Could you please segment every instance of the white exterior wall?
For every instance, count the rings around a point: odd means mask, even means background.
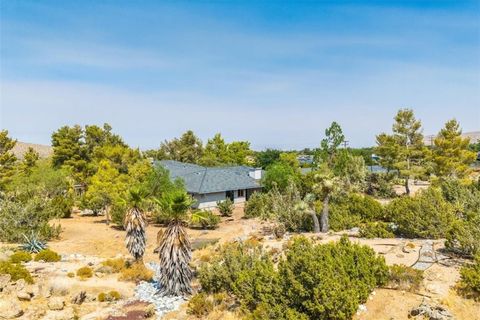
[[[215,207],[217,206],[216,202],[218,201],[222,201],[226,199],[226,193],[224,192],[219,192],[217,193],[211,193],[199,195],[195,195],[194,197],[197,201],[196,206],[200,209],[206,208]]]
[[[208,208],[217,207],[217,201],[222,201],[226,199],[226,192],[218,192],[216,193],[211,193],[199,195],[198,194],[194,195],[195,200],[197,201],[195,206],[200,209]],[[238,190],[234,190],[234,202],[235,204],[240,203],[244,203],[246,200],[246,190],[243,191],[243,196],[241,197],[238,196]]]

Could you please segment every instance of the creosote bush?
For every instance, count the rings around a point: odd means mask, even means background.
[[[35,256],[35,261],[53,262],[57,262],[61,260],[61,256],[59,254],[52,250],[48,249],[44,249],[37,254]]]
[[[362,237],[371,239],[372,238],[394,238],[395,236],[391,227],[389,223],[378,221],[380,222],[368,222],[361,225],[359,233],[359,236]]]
[[[386,212],[387,218],[397,226],[396,233],[399,235],[410,238],[429,238],[438,239],[446,236],[452,224],[456,219],[454,212],[454,206],[444,199],[441,192],[435,188],[431,188],[421,191],[413,197],[403,197],[393,200],[386,208]]]
[[[345,236],[338,243],[314,244],[304,237],[296,237],[288,244],[285,251],[285,258],[281,259],[276,270],[270,256],[257,244],[248,242],[227,244],[221,247],[209,263],[204,263],[199,269],[198,277],[203,291],[207,293],[226,292],[235,296],[248,319],[350,319],[357,309],[359,304],[365,302],[371,291],[376,287],[386,283],[388,276],[388,270],[383,257],[378,257],[371,248],[351,243]]]
[[[13,263],[10,261],[0,261],[0,274],[8,274],[11,276],[11,280],[14,281],[21,279],[23,279],[28,283],[33,283],[33,279],[30,273],[25,267],[18,263]]]
[[[458,284],[458,288],[460,293],[466,297],[471,298],[477,301],[480,301],[480,254],[477,254],[474,259],[473,263],[463,266],[460,271],[461,279]]]
[[[12,254],[9,259],[13,263],[28,262],[32,260],[32,255],[28,252],[20,250],[21,251],[17,251]]]
[[[193,296],[192,296],[188,303],[187,312],[189,314],[195,315],[199,318],[203,317],[207,315],[212,311],[213,311],[214,307],[213,299],[212,299],[205,293],[199,293]]]
[[[86,266],[84,267],[82,267],[77,270],[76,275],[82,279],[83,280],[88,279],[86,278],[91,278],[93,275],[93,271],[90,267]]]
[[[219,201],[217,201],[217,205],[218,209],[222,216],[226,216],[228,217],[232,216],[234,208],[235,208],[233,201],[229,198],[225,199],[227,200]]]
[[[395,289],[411,291],[417,291],[420,287],[423,280],[423,271],[414,269],[408,266],[395,264],[389,268],[388,286]]]

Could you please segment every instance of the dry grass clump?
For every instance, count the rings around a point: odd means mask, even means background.
[[[60,278],[56,278],[51,281],[50,281],[48,289],[51,294],[55,296],[65,296],[69,294],[69,289],[71,285],[68,280]]]
[[[68,272],[67,275],[67,277],[72,278],[76,277],[75,276],[75,273],[73,272]]]
[[[33,279],[30,273],[25,267],[20,264],[13,263],[10,261],[0,261],[0,274],[8,274],[11,276],[11,280],[14,281],[21,279],[23,279],[28,283],[33,283]]]
[[[111,268],[113,273],[117,273],[123,270],[127,265],[126,261],[122,258],[116,258],[114,259],[108,259],[102,262],[101,264],[106,267],[110,267]]]
[[[193,296],[190,300],[187,307],[187,313],[195,316],[201,318],[207,316],[215,310],[221,311],[226,310],[229,298],[227,293],[223,292],[219,292],[211,295],[204,293],[199,293]]]
[[[52,250],[48,249],[43,249],[45,250],[42,250],[36,255],[34,260],[36,261],[53,262],[57,262],[61,260],[61,256],[57,253]]]
[[[136,262],[138,263],[133,263],[132,265],[121,270],[119,278],[119,280],[124,281],[131,281],[135,282],[144,281],[151,281],[153,277],[154,273],[149,269],[142,263],[140,262]]]
[[[93,271],[90,267],[84,266],[86,267],[79,268],[76,273],[77,276],[81,278],[81,280],[86,280],[87,278],[91,278],[93,275]]]
[[[98,294],[97,300],[100,302],[112,301],[116,301],[121,299],[121,294],[117,291],[111,290],[113,291],[107,292],[109,293],[102,292]]]
[[[423,280],[423,271],[417,270],[407,266],[403,265],[399,265],[395,264],[389,268],[388,286],[395,289],[404,290],[413,292],[419,289]]]
[[[32,255],[28,252],[21,250],[13,253],[9,258],[12,263],[15,263],[28,262],[32,260]]]

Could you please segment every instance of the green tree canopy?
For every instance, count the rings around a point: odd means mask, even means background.
[[[8,135],[8,130],[1,130],[0,133],[0,190],[4,189],[11,180],[14,173],[16,158],[12,151],[12,150],[16,143],[16,140],[11,139]]]
[[[433,171],[437,177],[444,178],[466,178],[471,171],[470,165],[476,160],[476,153],[469,150],[469,138],[462,138],[461,134],[462,134],[459,123],[454,119],[448,121],[440,131],[434,141],[434,145],[431,151],[431,160],[433,164]]]
[[[413,110],[409,109],[400,109],[394,119],[395,121],[392,127],[393,135],[388,135],[383,133],[376,137],[378,145],[375,152],[383,159],[379,162],[389,167],[392,167],[397,170],[400,176],[405,179],[406,194],[410,194],[409,183],[410,178],[417,178],[423,175],[425,171],[424,163],[426,150],[423,141],[423,135],[421,131],[421,122],[415,118]]]

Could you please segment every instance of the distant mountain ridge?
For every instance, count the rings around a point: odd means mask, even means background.
[[[472,132],[468,132],[462,133],[462,137],[466,138],[466,137],[470,138],[470,143],[476,143],[480,141],[480,131],[474,131]],[[428,135],[424,136],[424,143],[429,146],[433,144],[433,142],[436,137],[436,135]]]
[[[13,152],[17,158],[22,159],[24,155],[27,151],[29,147],[33,148],[35,151],[39,153],[40,158],[46,158],[50,156],[53,152],[53,148],[51,146],[38,144],[29,143],[17,141],[16,145],[15,146],[12,151],[14,151]]]

